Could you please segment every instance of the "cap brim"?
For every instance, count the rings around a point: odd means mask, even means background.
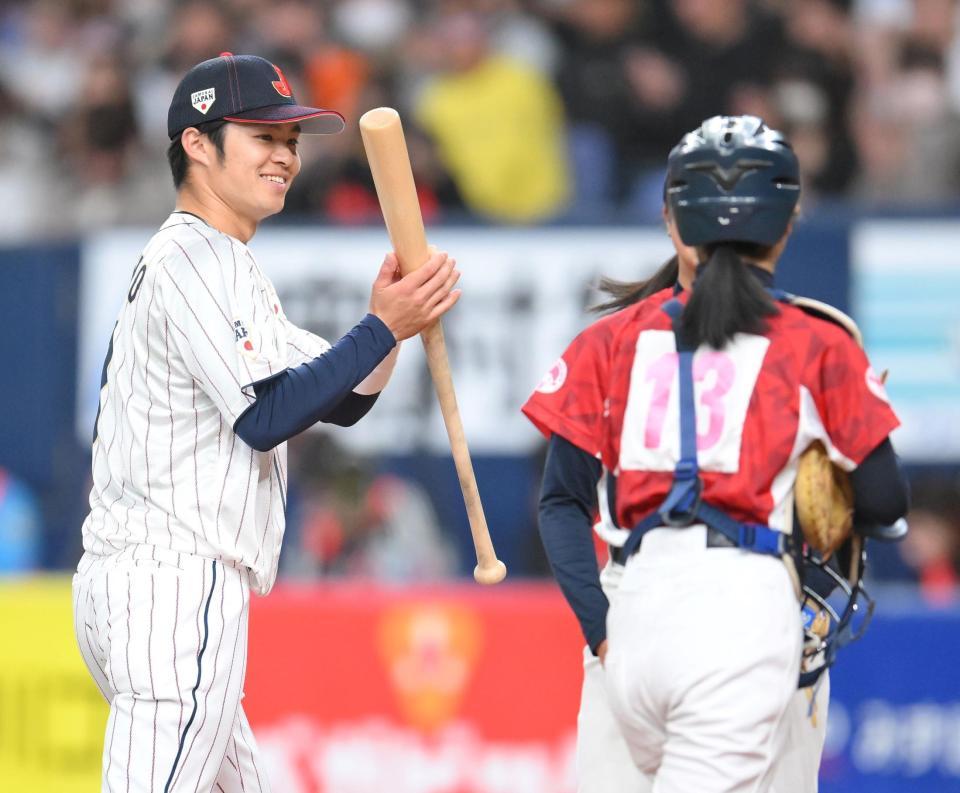
[[[336,111],[290,104],[282,104],[252,110],[224,117],[226,121],[241,123],[277,124],[284,123],[300,123],[302,134],[338,134],[346,127],[344,117]]]

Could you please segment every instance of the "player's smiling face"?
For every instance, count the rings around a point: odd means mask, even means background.
[[[239,216],[238,220],[256,223],[282,210],[287,192],[302,166],[298,151],[300,128],[296,123],[267,124],[227,123],[224,132],[224,157],[210,169],[210,185],[222,201]]]

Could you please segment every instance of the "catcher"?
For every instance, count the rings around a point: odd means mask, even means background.
[[[817,543],[806,544],[797,520],[794,532],[797,542],[796,566],[803,584],[802,614],[807,635],[799,685],[781,727],[785,732],[784,749],[775,762],[773,781],[775,793],[814,793],[818,788],[818,773],[826,731],[830,689],[828,668],[845,636],[841,627],[847,604],[866,597],[858,585],[862,567],[855,568],[856,576],[848,579],[840,572],[850,570],[849,562],[842,565],[834,556],[825,569],[812,546],[825,547]],[[649,793],[652,782],[636,768],[607,700],[603,666],[590,647],[584,647],[584,672],[577,724],[576,757],[578,793]],[[821,443],[816,442],[801,456],[795,492],[809,530],[834,539],[826,542],[843,545],[838,555],[845,560],[858,560],[857,538],[851,533],[852,490],[842,471],[831,464]],[[600,288],[608,297],[592,310],[605,315],[621,311],[667,288],[678,294],[693,284],[697,262],[695,249],[682,243],[673,217],[665,203],[663,211],[664,226],[676,253],[646,280],[630,282],[601,279]],[[622,530],[613,524],[608,509],[601,509],[602,517],[593,528],[610,547],[609,559],[599,574],[600,586],[608,601],[614,597],[624,566],[617,560]],[[809,313],[842,326],[860,345],[861,335],[851,319],[834,308],[806,298],[791,296],[791,301]],[[904,522],[892,527],[857,527],[857,533],[887,541],[901,540],[906,527]],[[870,602],[857,603],[864,615],[870,612]],[[843,534],[851,534],[845,542],[840,542]]]
[[[525,413],[550,439],[540,507],[541,533],[558,581],[579,618],[590,649],[606,662],[605,687],[634,762],[659,791],[771,791],[777,758],[785,749],[784,721],[799,677],[802,637],[796,577],[791,577],[793,490],[800,455],[813,440],[822,440],[832,460],[849,472],[860,522],[889,524],[906,511],[906,487],[888,436],[898,422],[862,351],[837,324],[813,316],[773,289],[773,271],[788,237],[800,191],[797,159],[782,136],[754,117],[716,117],[683,139],[669,158],[667,200],[682,241],[698,250],[693,290],[677,295],[670,288],[598,321],[576,339],[525,406]],[[591,514],[597,502],[617,526],[632,526],[617,556],[625,563],[616,595],[609,604],[589,562]]]

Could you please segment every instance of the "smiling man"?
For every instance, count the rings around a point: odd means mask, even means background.
[[[178,86],[168,113],[169,160],[177,194],[176,208],[147,245],[136,265],[107,350],[92,449],[93,482],[89,513],[82,527],[84,551],[74,581],[75,628],[81,655],[110,707],[103,757],[102,790],[256,793],[270,788],[240,701],[244,683],[250,589],[266,595],[274,582],[284,526],[287,439],[319,421],[350,426],[369,411],[393,370],[398,344],[439,318],[459,299],[455,261],[436,251],[422,267],[401,278],[395,254],[387,254],[372,286],[369,313],[333,346],[288,321],[273,286],[246,247],[261,220],[282,210],[287,191],[300,170],[300,136],[339,132],[345,124],[337,112],[298,105],[280,68],[259,57],[226,53],[193,67]]]

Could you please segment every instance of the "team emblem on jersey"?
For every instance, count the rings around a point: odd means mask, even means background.
[[[883,401],[889,403],[889,398],[885,388],[886,372],[883,376],[879,376],[871,366],[867,368],[865,376],[867,387],[874,395]]]
[[[201,113],[206,114],[215,101],[215,87],[208,88],[191,93],[191,103],[193,107]]]
[[[233,323],[236,344],[239,351],[247,357],[254,359],[257,357],[257,352],[245,326],[242,320],[236,318]]]
[[[568,370],[564,360],[561,356],[553,365],[543,377],[536,388],[536,391],[545,394],[551,394],[557,392],[563,385],[566,379]]]

